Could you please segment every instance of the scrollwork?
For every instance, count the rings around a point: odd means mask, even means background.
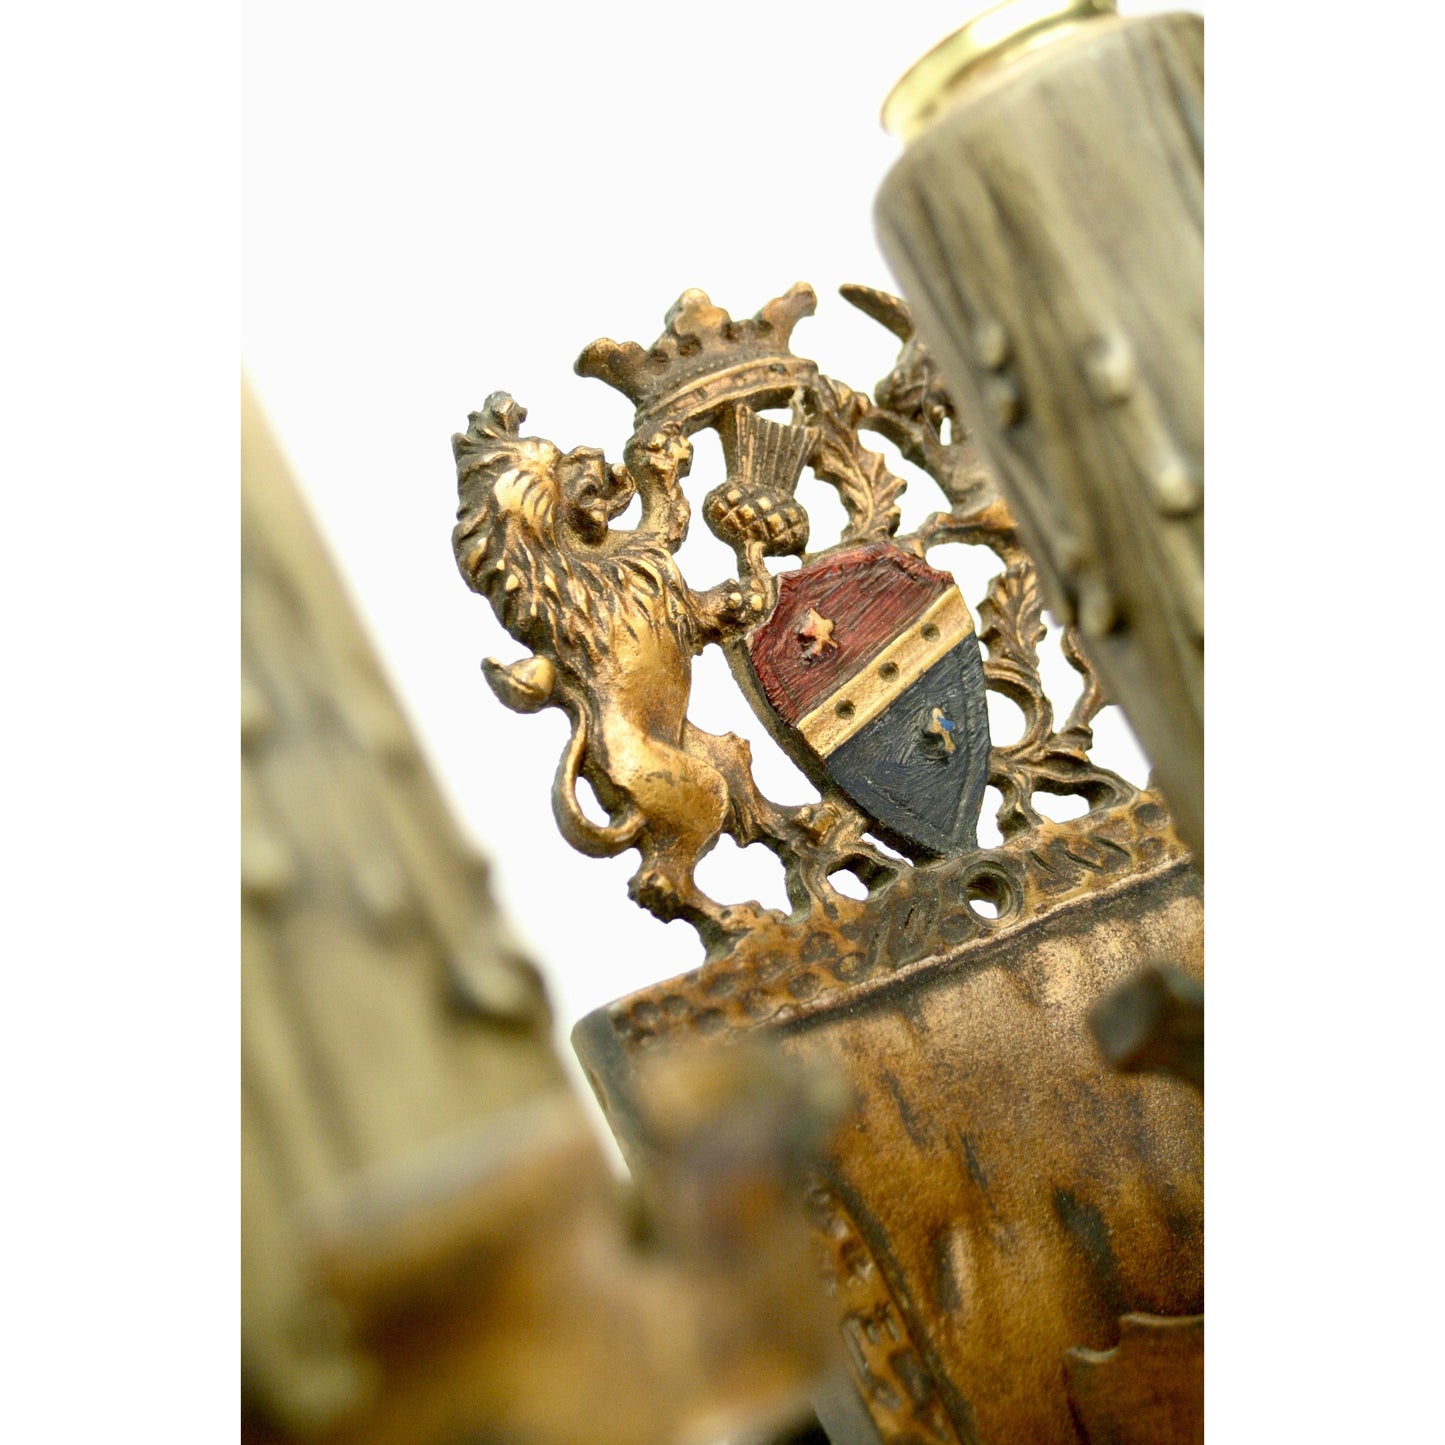
[[[895,534],[901,517],[895,501],[907,484],[889,470],[885,457],[862,446],[859,434],[873,410],[867,398],[834,379],[820,375],[805,397],[802,412],[807,422],[818,429],[819,439],[809,459],[817,477],[835,486],[849,519],[841,540],[845,542],[882,540]]]
[[[1122,777],[1090,760],[1093,719],[1107,703],[1098,677],[1080,647],[1076,628],[1066,626],[1061,637],[1062,654],[1080,675],[1083,689],[1064,727],[1055,731],[1053,709],[1040,677],[1038,646],[1047,634],[1037,569],[1020,544],[1014,519],[947,396],[925,347],[914,338],[911,316],[904,301],[863,287],[844,287],[844,296],[904,341],[897,365],[875,388],[874,409],[860,415],[859,423],[887,436],[939,486],[951,503],[949,511],[933,514],[914,534],[897,540],[924,556],[932,547],[953,541],[989,547],[1003,564],[978,607],[981,640],[989,647],[984,669],[986,685],[1016,705],[1024,716],[1024,729],[1017,741],[992,748],[989,782],[1002,794],[997,823],[1004,838],[1011,838],[1043,821],[1031,800],[1035,791],[1081,795],[1093,809],[1116,806],[1135,797],[1139,790]]]

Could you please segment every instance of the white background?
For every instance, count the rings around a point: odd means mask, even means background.
[[[236,358],[241,347],[240,11],[183,0],[56,4],[7,12],[0,48],[0,368],[3,531],[6,991],[0,1017],[0,1098],[7,1150],[4,1347],[9,1433],[28,1441],[129,1437],[182,1442],[235,1439],[238,1221]],[[1209,4],[1209,1029],[1208,1164],[1211,1439],[1430,1439],[1438,1423],[1440,932],[1437,920],[1440,794],[1432,739],[1445,673],[1440,654],[1442,229],[1438,181],[1440,20],[1424,4],[1359,8]],[[475,662],[501,642],[451,569],[449,434],[493,385],[510,386],[557,441],[621,442],[627,403],[567,368],[592,335],[651,340],[670,299],[693,283],[744,314],[793,279],[812,279],[822,308],[798,342],[848,381],[871,382],[887,356],[852,352],[869,325],[830,297],[840,280],[885,281],[868,237],[868,208],[893,149],[873,121],[883,90],[966,6],[686,8],[338,5],[247,6],[245,353],[445,784],[480,841],[499,852],[486,785],[499,746],[525,788],[555,760],[554,718],[512,718],[480,688]],[[588,864],[557,844],[503,865],[510,906],[528,872],[573,869],[547,906],[630,930],[619,864]],[[328,470],[356,481],[340,503],[325,501]],[[618,269],[635,241],[641,278]]]

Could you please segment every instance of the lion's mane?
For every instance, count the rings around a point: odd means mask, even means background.
[[[457,563],[470,586],[487,596],[505,629],[533,650],[553,653],[559,664],[585,677],[608,655],[618,627],[637,636],[664,626],[688,656],[696,653],[696,621],[670,551],[661,537],[644,531],[616,533],[606,552],[566,539],[562,513],[565,501],[558,471],[560,453],[549,443],[531,438],[478,447],[458,470],[460,504],[453,539]]]

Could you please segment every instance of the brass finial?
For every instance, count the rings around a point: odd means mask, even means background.
[[[885,99],[881,117],[884,128],[908,144],[931,122],[963,77],[986,61],[996,63],[1058,36],[1059,32],[1099,16],[1117,13],[1116,0],[1004,0],[976,16],[929,51],[908,70]]]

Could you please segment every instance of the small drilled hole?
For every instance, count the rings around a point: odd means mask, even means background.
[[[930,622],[924,625],[921,630],[922,636],[927,641],[935,641],[939,636],[939,631],[938,626]]]
[[[972,913],[982,921],[996,922],[1015,910],[1017,902],[1012,885],[1004,875],[987,871],[979,871],[972,875],[964,884],[964,895],[966,904]]]
[[[879,670],[880,676],[885,680],[893,680],[898,674],[899,669],[896,663],[890,661],[883,663]]]
[[[845,720],[850,718],[854,715],[855,709],[854,703],[850,700],[845,699],[839,702],[835,708],[835,712],[838,717]]]

